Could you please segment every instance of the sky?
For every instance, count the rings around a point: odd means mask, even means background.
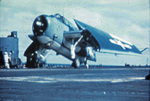
[[[19,56],[24,63],[26,59],[23,55],[26,48],[30,45],[32,41],[28,37],[29,34],[33,34],[32,30],[32,26],[34,19],[38,16],[43,14],[52,15],[59,13],[67,18],[70,22],[74,23],[73,19],[76,19],[97,28],[104,31],[112,34],[130,42],[136,46],[140,50],[144,49],[145,47],[149,47],[150,20],[150,5],[149,0],[0,0],[0,37],[6,37],[12,31],[18,31],[19,45]],[[148,51],[146,51],[141,55],[132,56],[130,55],[122,55],[116,56],[112,54],[97,53],[97,63],[91,62],[87,62],[90,64],[114,65],[123,65],[126,63],[133,65],[145,65],[147,62],[148,57],[149,59]],[[60,63],[58,64],[64,63],[71,64],[72,62],[62,56],[56,56],[52,50],[47,60],[48,63]]]

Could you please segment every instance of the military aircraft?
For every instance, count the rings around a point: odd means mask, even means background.
[[[74,25],[70,22],[64,17],[59,14],[54,14],[56,15],[41,15],[36,18],[33,23],[33,31],[34,35],[29,35],[30,39],[33,40],[32,44],[28,47],[24,54],[27,58],[27,61],[26,66],[29,67],[36,67],[44,65],[44,61],[48,54],[50,49],[54,50],[58,54],[62,55],[72,61],[73,61],[72,66],[76,68],[80,66],[83,62],[88,69],[88,67],[87,60],[96,61],[96,52],[111,53],[117,54],[132,53],[141,54],[141,50],[140,52],[133,44],[118,37],[93,27],[75,19],[74,19],[76,26]]]

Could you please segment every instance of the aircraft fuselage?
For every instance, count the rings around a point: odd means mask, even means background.
[[[71,60],[73,60],[71,56],[71,50],[70,48],[72,43],[68,41],[64,38],[64,32],[73,31],[77,30],[78,29],[74,27],[69,21],[62,17],[63,16],[58,15],[50,16],[42,15],[38,17],[37,17],[34,22],[33,25],[33,30],[34,36],[39,43],[45,45],[47,49],[52,49],[58,53],[56,54],[60,54]],[[80,64],[84,62],[86,58],[84,57],[83,57],[76,55],[76,58],[80,59]],[[80,47],[76,46],[75,52],[79,52],[81,49]],[[46,27],[45,25],[46,28],[40,29],[37,27],[43,27],[45,23]],[[38,21],[39,20],[41,21]],[[42,23],[39,23],[40,22]]]

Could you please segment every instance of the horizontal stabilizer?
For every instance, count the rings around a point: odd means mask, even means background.
[[[145,48],[142,50],[141,49],[141,53],[142,53],[148,49],[150,48],[147,47]]]

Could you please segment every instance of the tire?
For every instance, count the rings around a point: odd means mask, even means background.
[[[79,59],[75,59],[74,62],[74,68],[79,68],[80,66],[80,60]]]

